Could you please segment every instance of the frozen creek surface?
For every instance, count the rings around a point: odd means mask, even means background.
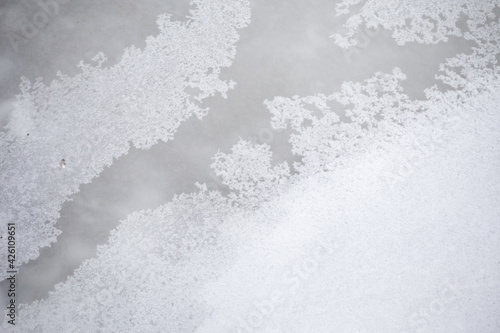
[[[400,84],[410,99],[425,99],[423,90],[435,84],[440,63],[461,52],[470,53],[474,43],[458,36],[434,45],[409,43],[399,47],[388,30],[381,30],[349,57],[329,37],[333,32],[343,33],[345,17],[335,17],[335,1],[304,1],[250,1],[251,22],[240,30],[232,66],[222,69],[220,78],[237,82],[225,99],[218,94],[203,100],[202,106],[211,108],[202,120],[192,117],[181,124],[171,141],[157,143],[147,150],[133,148],[112,163],[62,205],[56,227],[62,231],[53,245],[41,249],[39,257],[19,267],[17,302],[31,305],[19,310],[19,332],[77,332],[88,319],[91,331],[158,331],[377,332],[495,332],[499,331],[500,215],[498,85],[469,97],[460,116],[450,115],[453,125],[425,124],[436,131],[415,142],[425,131],[409,122],[407,132],[380,148],[365,140],[363,150],[346,152],[346,161],[325,172],[291,172],[296,178],[275,193],[267,186],[257,189],[271,195],[256,206],[233,209],[216,199],[179,200],[173,207],[164,207],[176,194],[198,192],[195,182],[201,182],[227,196],[231,189],[208,167],[218,150],[227,154],[240,139],[270,144],[272,166],[302,160],[292,154],[291,129],[272,129],[270,112],[263,101],[276,97],[329,95],[340,90],[343,82],[368,80],[377,72],[390,73],[397,66],[408,78]],[[190,5],[188,1],[150,1],[141,2],[125,1],[66,3],[29,42],[20,44],[16,53],[8,39],[1,38],[2,101],[0,107],[2,125],[8,124],[14,112],[12,102],[21,74],[32,80],[41,75],[48,85],[58,70],[71,76],[79,72],[75,65],[82,59],[87,63],[101,50],[108,59],[104,68],[119,63],[124,48],[133,44],[143,49],[147,35],[157,35],[156,16],[167,11],[173,20],[185,21]],[[24,14],[29,19],[40,9],[32,1],[2,4],[2,32],[14,31],[16,19]],[[7,281],[3,281],[1,294],[2,304],[7,304]],[[310,170],[315,170],[315,155],[305,156]],[[141,208],[154,210],[129,217]],[[129,303],[135,301],[136,314],[130,313]],[[80,310],[61,311],[81,303]],[[56,283],[65,282],[49,296]],[[98,255],[96,246],[107,243]],[[386,174],[397,174],[396,183]],[[496,48],[489,51],[498,59]],[[120,225],[110,238],[110,231]]]

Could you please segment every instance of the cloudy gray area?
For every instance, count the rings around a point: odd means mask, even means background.
[[[460,38],[451,37],[449,42],[432,45],[408,44],[403,47],[397,45],[388,31],[381,30],[376,36],[371,37],[361,51],[348,59],[342,50],[328,37],[334,32],[342,31],[343,20],[334,16],[335,2],[323,0],[303,1],[271,1],[253,0],[251,4],[252,16],[250,25],[241,31],[233,66],[222,71],[221,78],[236,81],[236,88],[228,93],[228,98],[212,97],[203,103],[211,109],[203,120],[192,118],[181,125],[173,141],[158,144],[147,150],[132,149],[116,161],[89,184],[81,185],[80,191],[64,204],[56,227],[63,232],[51,247],[42,249],[39,258],[20,267],[18,278],[18,302],[27,304],[46,297],[56,284],[63,282],[87,259],[95,257],[97,246],[106,243],[111,230],[131,213],[143,209],[154,209],[172,199],[174,195],[196,191],[195,182],[208,182],[214,189],[227,190],[214,175],[209,166],[217,151],[228,151],[241,138],[270,144],[274,163],[298,161],[292,154],[288,139],[290,131],[270,131],[270,114],[262,102],[275,96],[309,95],[336,92],[344,81],[359,81],[369,78],[376,72],[388,72],[398,66],[409,78],[401,84],[411,98],[424,98],[423,90],[437,82],[434,78],[440,63],[457,53],[470,51],[471,44]],[[108,57],[107,67],[119,62],[124,48],[133,45],[144,48],[146,36],[157,34],[155,19],[161,13],[171,13],[174,20],[184,20],[189,8],[189,1],[139,1],[70,1],[48,15],[48,19],[29,40],[15,46],[8,37],[11,32],[19,32],[17,24],[22,21],[33,21],[36,14],[43,9],[31,0],[20,1],[4,0],[0,2],[0,124],[5,125],[10,118],[21,75],[33,80],[40,75],[48,84],[58,71],[71,75],[78,73],[77,65],[80,60],[87,62],[100,51]],[[6,293],[7,285],[5,281],[0,283],[1,305],[7,303]]]

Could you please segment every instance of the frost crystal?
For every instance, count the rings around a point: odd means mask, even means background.
[[[477,0],[473,1],[463,0],[436,1],[430,0],[415,1],[405,0],[389,0],[385,1],[367,0],[358,14],[350,16],[345,25],[348,31],[345,35],[335,34],[331,36],[339,46],[346,49],[357,45],[358,41],[354,37],[364,23],[368,28],[381,27],[393,31],[393,37],[400,46],[408,42],[415,42],[432,44],[448,41],[450,36],[463,36],[463,31],[456,25],[466,17],[469,24],[483,24],[488,20],[494,19],[493,9],[500,4],[499,0]],[[336,6],[337,15],[349,14],[349,8],[360,3],[362,0],[345,0]]]
[[[399,82],[407,77],[397,68],[390,74],[378,73],[364,83],[345,82],[340,92],[332,94],[328,96],[322,95],[309,96],[301,98],[297,96],[291,98],[277,97],[270,101],[265,102],[273,116],[272,125],[275,129],[290,127],[294,132],[290,139],[294,153],[303,157],[302,163],[295,163],[296,170],[302,173],[306,173],[331,170],[341,161],[340,157],[348,153],[351,154],[372,142],[377,131],[382,131],[390,125],[393,131],[397,129],[402,130],[421,108],[420,104],[410,100],[408,96],[402,92]],[[345,107],[344,111],[345,115],[342,120],[330,105],[334,102]]]
[[[219,152],[214,157],[214,162],[211,166],[215,171],[216,175],[220,177],[225,185],[229,186],[230,189],[238,192],[238,200],[242,205],[255,204],[274,194],[274,190],[279,185],[285,182],[289,176],[289,168],[287,162],[271,167],[271,159],[272,155],[270,148],[267,144],[255,145],[246,141],[240,140],[232,149],[232,154],[227,154]]]
[[[483,91],[494,89],[500,77],[500,71],[497,65],[497,58],[500,51],[500,25],[491,12],[498,2],[469,2],[461,1],[443,2],[425,1],[412,3],[404,2],[403,6],[417,6],[400,17],[412,18],[412,25],[387,16],[387,12],[395,13],[401,9],[402,2],[377,3],[368,0],[359,13],[350,17],[347,24],[350,30],[347,36],[352,37],[363,21],[370,27],[381,24],[388,29],[394,29],[394,36],[399,43],[403,44],[409,41],[432,43],[447,40],[446,35],[456,34],[476,43],[470,54],[459,54],[440,65],[440,74],[435,77],[452,89],[446,92],[440,91],[435,85],[426,90],[427,101],[410,100],[398,84],[407,77],[396,67],[391,74],[378,73],[363,83],[344,82],[340,92],[326,96],[322,94],[304,97],[295,96],[291,98],[277,97],[265,103],[273,116],[272,123],[274,128],[285,128],[289,125],[294,132],[290,139],[294,153],[303,157],[302,163],[295,163],[295,168],[298,172],[311,174],[315,172],[333,170],[342,160],[343,156],[364,150],[378,140],[393,140],[405,132],[408,126],[418,124],[422,128],[431,125],[441,127],[438,123],[446,122],[444,115],[453,116],[453,110]],[[457,29],[452,29],[461,14],[468,16],[467,30],[459,33]],[[361,2],[357,0],[345,1],[337,7],[339,14],[347,14],[350,6]],[[441,25],[434,31],[425,23],[429,19],[436,19]],[[332,107],[336,104],[343,106],[344,110]],[[355,45],[355,41],[351,40],[348,44]],[[402,39],[403,29],[406,37]],[[457,19],[441,19],[453,17]],[[425,31],[424,26],[430,29]]]
[[[460,139],[459,144],[466,142],[456,127],[448,127],[450,119],[465,120],[468,113],[474,112],[474,119],[495,121],[490,127],[467,123],[472,138],[483,130],[491,136],[499,119],[497,113],[500,76],[496,60],[499,50],[498,22],[483,20],[486,8],[491,9],[491,4],[454,1],[445,2],[446,6],[436,2],[422,1],[415,5],[422,10],[413,16],[419,29],[409,31],[400,41],[421,40],[435,42],[455,33],[453,20],[444,20],[443,27],[433,31],[424,24],[427,18],[464,11],[475,22],[468,22],[469,30],[462,35],[477,44],[469,55],[461,54],[449,59],[441,66],[438,78],[450,88],[446,92],[434,86],[426,89],[426,100],[411,100],[399,84],[407,78],[398,67],[388,74],[378,73],[363,82],[345,82],[338,92],[301,97],[277,97],[264,102],[271,112],[273,128],[290,128],[293,132],[290,139],[294,153],[302,156],[302,162],[294,164],[298,174],[291,176],[286,162],[272,167],[270,147],[240,140],[229,153],[216,153],[212,167],[233,192],[227,197],[200,184],[198,193],[179,195],[171,202],[157,209],[133,213],[113,231],[107,244],[99,248],[97,258],[86,261],[66,282],[58,285],[48,298],[20,308],[19,327],[23,332],[100,332],[142,331],[147,332],[220,332],[244,330],[245,320],[255,314],[255,303],[273,299],[273,289],[278,287],[284,302],[261,314],[266,326],[254,329],[272,331],[273,326],[285,331],[322,331],[310,327],[323,325],[324,315],[313,314],[307,319],[322,319],[307,326],[293,326],[303,317],[311,298],[318,304],[331,306],[332,311],[353,311],[367,295],[373,301],[375,293],[368,289],[359,292],[360,280],[351,281],[357,271],[371,276],[373,264],[378,262],[373,252],[361,252],[358,257],[370,269],[341,272],[334,259],[342,259],[342,265],[350,266],[353,257],[328,251],[333,256],[316,263],[320,268],[292,285],[283,284],[279,273],[290,269],[294,256],[310,263],[316,253],[306,249],[307,241],[327,228],[346,248],[364,243],[359,237],[368,228],[381,232],[382,239],[365,238],[374,243],[386,243],[389,232],[401,236],[400,222],[383,224],[381,220],[398,210],[380,211],[383,217],[365,217],[365,189],[372,189],[371,197],[381,194],[371,173],[381,165],[372,165],[373,161],[385,161],[386,154],[396,155],[401,142],[439,130],[441,143],[451,133]],[[346,287],[356,291],[354,301],[347,299],[348,307],[335,303]],[[279,226],[265,224],[258,218],[270,211],[280,217]],[[383,17],[380,6],[369,0],[362,11],[371,10],[374,16]],[[361,1],[345,0],[338,8],[340,13],[348,13],[349,7]],[[352,287],[341,285],[336,277],[342,272]],[[209,16],[225,13],[218,1]],[[372,279],[377,283],[387,278],[386,266],[382,265],[380,279]],[[363,172],[351,171],[345,165],[358,163]],[[366,13],[351,20],[353,27],[367,17]],[[231,28],[243,25],[230,14]],[[391,247],[384,247],[385,259],[392,259]],[[30,110],[31,99],[21,99],[25,110]],[[75,167],[66,154],[67,167],[63,173]],[[6,149],[17,146],[2,140],[0,144]],[[395,24],[385,28],[403,29],[396,19]],[[331,221],[339,215],[353,219]],[[338,205],[343,199],[346,208],[343,212]],[[498,147],[484,146],[498,154]],[[349,323],[359,322],[358,318],[348,318]],[[388,8],[397,8],[395,2],[389,2]],[[423,39],[422,30],[431,35]],[[56,164],[62,157],[53,155]],[[354,217],[359,215],[363,220],[361,224]],[[232,2],[225,7],[237,9]],[[406,145],[401,151],[412,152]],[[249,237],[259,238],[253,244]],[[381,331],[403,331],[399,328]],[[200,96],[213,93],[205,90]],[[387,289],[393,290],[393,284],[388,284]],[[323,331],[332,329],[325,324]],[[199,8],[208,9],[198,2]]]
[[[226,259],[223,251],[231,246],[230,242],[221,243],[218,237],[223,220],[228,220],[229,204],[218,192],[206,192],[206,187],[201,186],[200,193],[178,196],[170,203],[152,211],[143,211],[132,214],[113,231],[107,244],[98,248],[98,258],[85,261],[65,283],[59,284],[48,299],[35,302],[29,306],[21,306],[18,322],[23,332],[97,332],[103,330],[110,332],[142,331],[147,332],[191,332],[198,325],[206,310],[197,297],[196,290],[208,280],[214,278],[213,270],[220,266],[219,262]]]
[[[235,52],[235,44],[239,38],[237,30],[249,23],[249,3],[245,0],[231,1],[227,0],[211,1],[192,1],[196,6],[185,23],[171,21],[168,15],[161,15],[157,21],[160,32],[156,37],[148,37],[144,51],[134,47],[126,49],[119,64],[108,68],[102,66],[106,59],[101,53],[94,58],[96,65],[80,63],[81,73],[72,78],[58,73],[59,78],[47,86],[38,78],[34,84],[23,78],[16,107],[6,132],[0,132],[0,146],[3,152],[0,164],[2,190],[0,200],[0,221],[17,223],[17,250],[16,265],[38,257],[39,249],[55,241],[59,231],[54,228],[62,203],[78,190],[80,184],[88,183],[116,158],[127,153],[131,141],[137,148],[148,148],[160,140],[171,140],[180,123],[194,114],[201,119],[208,110],[198,105],[202,100],[217,93],[225,97],[228,90],[234,87],[235,82],[226,82],[219,79],[220,69],[231,65]],[[0,254],[2,268],[1,279],[6,277],[6,251]],[[63,158],[66,168],[59,167]],[[0,241],[5,245],[5,238]]]

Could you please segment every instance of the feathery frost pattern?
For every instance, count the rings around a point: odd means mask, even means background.
[[[358,41],[354,37],[363,24],[369,28],[382,27],[393,32],[392,36],[400,46],[408,42],[415,42],[431,44],[448,41],[451,36],[462,37],[464,32],[458,27],[459,23],[467,20],[467,24],[483,24],[489,20],[495,20],[493,9],[500,4],[499,0],[455,0],[441,1],[423,0],[419,1],[405,0],[389,0],[385,1],[367,0],[363,4],[359,13],[350,16],[344,26],[348,30],[345,35],[335,34],[331,36],[341,48],[349,48],[357,45]],[[336,6],[337,16],[349,14],[351,7],[360,4],[363,0],[344,0]]]
[[[301,242],[302,234],[296,232],[291,236],[285,232],[290,221],[308,230],[301,219],[300,210],[315,205],[302,200],[309,181],[326,193],[339,184],[339,199],[353,200],[351,181],[363,176],[373,183],[372,173],[358,175],[347,170],[348,163],[363,160],[362,153],[369,153],[380,158],[387,154],[396,155],[398,143],[411,137],[427,137],[429,132],[440,131],[442,140],[459,130],[449,126],[449,119],[463,119],[469,115],[481,120],[482,115],[497,122],[498,96],[500,85],[500,75],[496,61],[500,49],[498,23],[485,11],[492,9],[493,3],[456,1],[439,2],[421,1],[411,18],[415,28],[406,30],[396,21],[384,20],[400,42],[415,41],[422,43],[444,41],[451,35],[461,36],[476,43],[470,54],[460,54],[446,60],[436,78],[448,86],[446,92],[433,86],[426,90],[426,100],[411,100],[399,84],[407,78],[398,67],[390,73],[378,73],[363,82],[345,82],[339,91],[328,95],[277,97],[264,102],[272,115],[272,126],[277,129],[289,127],[293,132],[290,140],[295,154],[303,159],[293,167],[297,172],[293,177],[286,162],[272,167],[270,147],[241,140],[234,146],[231,153],[216,153],[212,169],[232,191],[227,197],[216,191],[208,191],[206,184],[197,184],[200,192],[177,196],[173,201],[155,210],[142,211],[132,214],[113,231],[107,244],[99,248],[97,258],[86,261],[66,282],[58,285],[48,298],[20,308],[19,327],[24,332],[44,332],[48,330],[64,332],[91,331],[121,332],[127,331],[162,332],[215,332],[238,331],[238,318],[244,316],[255,295],[249,295],[254,289],[242,289],[240,284],[253,286],[261,283],[252,267],[243,260],[237,270],[233,264],[251,242],[249,235],[267,240],[271,249],[285,235]],[[369,0],[360,13],[350,21],[358,24],[372,15],[383,19],[394,3],[382,7]],[[262,214],[280,215],[284,211],[289,212],[281,217],[276,239],[265,238],[271,228],[260,219]],[[255,260],[263,272],[268,264],[286,268],[284,263],[275,263],[266,250],[251,248],[262,257]],[[469,15],[468,31],[458,33],[454,28],[456,12]],[[275,317],[265,317],[266,323],[272,322],[285,331],[293,331],[295,322],[284,319],[280,323],[277,309]],[[442,23],[434,30],[425,25],[430,14]],[[359,0],[345,0],[338,11],[347,14],[349,6],[357,4]],[[306,299],[308,294],[321,294],[322,290],[311,287],[298,291]],[[234,304],[225,304],[216,297],[225,292],[235,299]],[[327,212],[332,202],[318,198]],[[328,213],[319,211],[322,219],[329,219]],[[332,275],[338,274],[330,267],[324,269]],[[239,274],[235,280],[220,278]],[[317,219],[310,223],[321,229]],[[305,205],[295,208],[296,201]],[[283,296],[292,298],[292,291]],[[242,294],[231,295],[235,289]],[[367,169],[373,167],[369,159]],[[226,280],[235,284],[226,286]]]
[[[231,155],[219,152],[213,157],[214,161],[211,166],[214,170],[217,176],[221,177],[223,183],[235,192],[230,193],[230,198],[244,206],[258,205],[265,198],[272,196],[276,188],[287,180],[290,174],[289,165],[285,162],[281,163],[273,167],[271,165],[272,153],[268,144],[252,144],[251,142],[240,140],[237,144],[233,146]]]
[[[80,184],[88,183],[116,158],[127,153],[131,142],[138,148],[147,149],[160,140],[170,141],[181,122],[194,115],[201,118],[209,111],[199,105],[205,98],[219,93],[226,98],[227,91],[236,85],[233,81],[226,82],[219,79],[220,68],[230,66],[235,55],[235,45],[239,38],[237,30],[249,24],[249,2],[224,0],[212,1],[191,1],[195,6],[186,22],[172,22],[167,14],[160,16],[157,21],[160,32],[156,37],[148,37],[144,51],[134,47],[126,48],[120,63],[109,68],[103,67],[106,59],[102,53],[93,58],[97,65],[80,63],[81,73],[72,78],[58,73],[59,78],[47,86],[39,79],[33,84],[24,79],[21,85],[21,92],[7,132],[0,132],[0,146],[5,153],[0,163],[2,190],[0,200],[0,221],[17,223],[18,250],[17,266],[39,256],[39,249],[55,241],[59,231],[54,227],[62,204],[78,190]],[[3,268],[1,278],[5,278],[6,252],[0,255]],[[59,163],[63,158],[66,164],[64,169]],[[5,244],[7,236],[0,241]]]

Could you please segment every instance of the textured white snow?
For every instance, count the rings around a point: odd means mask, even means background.
[[[54,225],[68,196],[82,188],[88,192],[75,199],[85,206],[128,213],[145,206],[119,222],[95,257],[91,246],[100,243],[84,233],[85,225],[75,225],[76,232],[59,234],[53,251],[24,267],[35,277],[38,269],[59,283],[45,298],[47,286],[31,284],[45,291],[25,291],[15,332],[499,332],[500,173],[500,97],[498,1],[409,2],[392,0],[383,5],[374,1],[344,0],[342,5],[318,0],[306,5],[298,1],[213,1],[192,1],[191,18],[183,19],[188,3],[168,9],[175,14],[173,22],[163,15],[159,20],[160,35],[148,38],[144,50],[130,48],[121,60],[111,51],[112,65],[83,66],[83,75],[63,77],[49,88],[39,81],[33,94],[24,83],[17,108],[9,117],[9,127],[0,134],[2,154],[1,218],[19,223],[19,263],[38,257],[38,249],[56,240]],[[135,209],[110,206],[105,193],[135,192]],[[131,170],[136,183],[131,189],[112,180]],[[146,191],[140,184],[151,173],[172,181],[167,185],[152,181]],[[134,150],[116,162],[113,158],[129,152],[129,141],[148,152]],[[341,29],[342,18],[336,18],[334,9],[347,16],[346,32]],[[102,225],[101,240],[116,222]],[[191,114],[205,116],[202,121],[189,120],[180,125]],[[9,73],[13,59],[1,58]],[[67,269],[66,249],[75,257]],[[120,187],[114,192],[98,190],[105,186]],[[64,7],[52,20],[64,20]],[[48,147],[63,147],[64,156]],[[87,220],[92,224],[100,223],[99,217]],[[359,30],[366,32],[360,45]],[[73,134],[75,123],[83,129]],[[150,172],[155,162],[162,166]],[[54,258],[53,267],[43,267]],[[13,329],[4,321],[3,330]],[[67,168],[59,167],[63,157]]]

